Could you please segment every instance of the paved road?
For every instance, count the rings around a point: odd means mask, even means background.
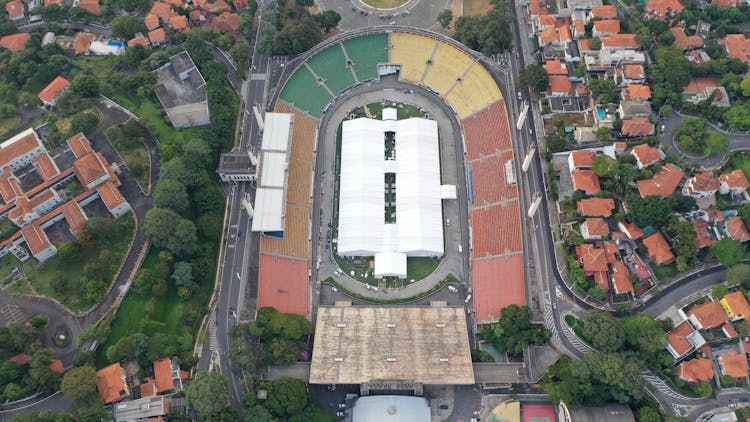
[[[728,152],[724,154],[716,154],[705,157],[696,157],[689,155],[680,149],[674,138],[675,131],[680,127],[685,119],[691,119],[695,117],[681,115],[677,113],[674,113],[661,120],[660,125],[664,125],[665,130],[661,137],[661,143],[664,150],[667,154],[674,153],[678,154],[687,162],[695,166],[705,170],[715,170],[722,164],[726,156],[735,151],[746,151],[750,150],[750,134],[726,132],[722,130],[729,142]],[[721,130],[716,127],[712,125],[714,129]]]

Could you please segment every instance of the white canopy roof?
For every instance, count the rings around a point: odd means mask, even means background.
[[[251,231],[272,232],[282,232],[285,226],[286,198],[289,158],[292,135],[293,115],[281,113],[265,113],[265,126],[261,146],[260,161],[256,170],[257,186],[252,226]]]

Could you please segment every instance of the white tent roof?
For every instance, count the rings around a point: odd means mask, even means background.
[[[252,226],[251,231],[272,232],[282,232],[285,226],[286,200],[289,156],[292,136],[293,115],[280,113],[265,113],[265,126],[261,146],[260,160],[257,170],[257,186]]]
[[[383,121],[361,118],[343,122],[342,135],[338,253],[344,256],[375,256],[375,274],[406,276],[406,256],[442,256],[444,252],[438,135],[436,122],[417,118],[398,121]],[[385,172],[396,172],[396,223],[385,223]],[[385,160],[385,132],[395,132],[396,161]]]
[[[457,198],[457,194],[456,185],[441,185],[441,198],[444,199],[455,199]]]
[[[252,224],[252,231],[276,232],[283,231],[285,224],[285,210],[284,206],[286,193],[283,189],[269,188],[258,188],[255,197],[255,205]]]

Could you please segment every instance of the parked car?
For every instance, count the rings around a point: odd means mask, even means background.
[[[470,293],[465,299],[465,303],[469,303],[472,297],[472,296]]]

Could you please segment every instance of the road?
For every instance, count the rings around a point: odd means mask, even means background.
[[[716,154],[704,157],[697,157],[691,156],[681,150],[675,141],[674,136],[676,130],[681,127],[684,120],[693,118],[695,117],[685,116],[677,113],[673,113],[665,118],[663,118],[659,124],[664,126],[664,132],[661,136],[661,144],[666,154],[675,153],[680,155],[683,160],[697,167],[707,170],[714,170],[723,163],[725,157],[735,151],[745,151],[750,150],[750,134],[746,133],[733,133],[720,130],[727,138],[729,144],[728,151],[724,154]],[[713,129],[721,130],[715,126],[711,125]]]
[[[248,283],[254,286],[258,277],[258,235],[250,232],[250,218],[242,206],[243,197],[252,201],[254,197],[254,186],[249,183],[239,183],[229,188],[228,197],[229,204],[219,269],[220,287],[214,315],[216,323],[216,354],[220,370],[229,380],[231,396],[231,403],[235,408],[242,409],[245,389],[240,378],[232,371],[228,353],[231,343],[230,330],[240,322],[254,319],[255,304],[246,311],[245,300]],[[262,114],[266,99],[269,58],[254,48],[251,67],[247,73],[251,77],[241,85],[244,92],[240,102],[241,118],[240,141],[234,149],[240,151],[256,151],[259,145],[261,132],[252,110],[252,106],[258,106]],[[270,25],[261,20],[255,40],[261,39],[262,33]],[[264,2],[257,11],[260,17],[269,7]],[[257,287],[255,292],[250,292],[252,297],[257,297]]]

